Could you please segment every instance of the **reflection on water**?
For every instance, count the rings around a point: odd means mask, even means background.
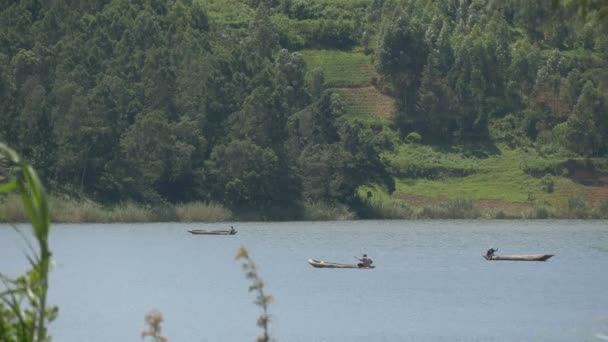
[[[251,341],[261,333],[254,323],[260,309],[252,303],[255,296],[247,291],[249,284],[234,257],[241,244],[247,246],[270,293],[277,299],[270,307],[272,336],[279,341],[565,341],[601,341],[607,335],[608,299],[605,289],[608,277],[608,225],[599,221],[358,221],[354,222],[328,222],[236,223],[238,234],[233,236],[190,235],[188,229],[226,229],[226,224],[166,224],[55,225],[51,240],[56,266],[51,275],[50,303],[60,306],[60,316],[50,327],[55,341],[137,341],[144,326],[144,314],[156,308],[164,315],[163,333],[171,341]],[[27,263],[22,253],[27,249],[19,236],[8,226],[0,226],[0,270],[13,275],[22,271]],[[362,253],[367,253],[377,266],[375,270],[339,269],[316,269],[306,263],[309,258],[351,264]],[[489,247],[496,247],[504,254],[556,254],[548,262],[488,262],[482,256]]]

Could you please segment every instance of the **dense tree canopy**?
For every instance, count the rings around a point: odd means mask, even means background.
[[[215,200],[233,207],[258,208],[294,205],[303,200],[352,203],[361,184],[381,182],[392,189],[395,184],[380,155],[388,146],[377,139],[377,131],[348,117],[342,98],[325,84],[322,70],[310,70],[298,50],[303,48],[350,49],[360,47],[373,56],[380,78],[376,85],[394,98],[397,108],[394,126],[403,136],[416,136],[423,144],[491,144],[490,126],[521,135],[524,143],[540,143],[581,156],[605,156],[608,152],[608,29],[605,3],[468,0],[433,1],[423,0],[298,0],[224,1],[212,0],[74,1],[0,0],[0,140],[9,143],[35,164],[52,190],[76,192],[107,202],[133,200],[145,202]]]
[[[603,13],[608,6],[599,4],[592,6],[577,3],[504,1],[498,2],[478,0],[435,2],[414,1],[388,1],[384,2],[383,19],[378,30],[380,37],[376,53],[378,70],[392,86],[398,105],[397,123],[405,135],[414,131],[420,133],[426,142],[455,143],[477,143],[488,139],[488,126],[490,121],[513,113],[533,141],[542,132],[549,131],[562,122],[577,120],[568,125],[570,131],[586,124],[598,126],[595,136],[565,144],[574,152],[592,156],[601,156],[608,152],[605,127],[606,108],[598,103],[605,103],[607,86],[605,39],[608,30]],[[598,93],[597,104],[584,121],[575,108],[585,84],[588,90],[585,94]],[[581,5],[585,10],[586,16],[577,15]]]
[[[104,201],[133,200],[146,202],[202,200],[216,200],[233,207],[262,208],[278,204],[286,205],[305,198],[344,202],[352,200],[357,186],[366,182],[365,172],[353,170],[352,160],[359,158],[342,146],[335,111],[327,107],[331,92],[322,98],[323,84],[317,80],[312,91],[305,78],[306,64],[300,55],[279,47],[282,32],[275,28],[283,16],[291,20],[325,20],[326,28],[317,28],[303,45],[319,44],[329,46],[339,37],[342,46],[354,45],[356,35],[350,31],[357,13],[351,13],[341,19],[347,24],[333,22],[344,10],[345,5],[308,8],[303,2],[256,1],[242,2],[250,17],[242,27],[209,20],[207,6],[214,6],[214,2],[162,1],[47,2],[2,0],[0,17],[5,28],[0,35],[0,67],[2,115],[0,137],[19,149],[37,165],[53,189],[79,192]],[[290,132],[287,125],[290,118],[300,112],[312,112],[316,117],[316,128],[296,150],[289,150]],[[320,175],[303,162],[317,146],[331,146],[321,157],[336,164]],[[336,179],[336,189],[327,196],[312,195],[325,190],[310,188],[317,176]],[[322,141],[314,140],[322,130]],[[285,47],[299,46],[294,41]],[[328,10],[320,17],[314,13]]]

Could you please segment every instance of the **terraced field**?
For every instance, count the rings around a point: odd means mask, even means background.
[[[369,87],[345,88],[339,88],[337,91],[344,99],[348,106],[348,111],[354,115],[371,115],[389,119],[394,116],[394,100],[390,97],[381,93],[373,86],[367,86]]]
[[[322,69],[325,77],[325,81],[328,86],[332,88],[371,86],[372,78],[378,76],[371,61],[369,56],[361,53],[356,53],[334,50],[302,50],[301,53],[307,64],[308,71],[317,68]]]
[[[539,217],[535,213],[538,208],[550,207],[555,216],[568,217],[569,200],[583,199],[588,205],[599,206],[608,198],[608,186],[586,186],[567,177],[553,176],[554,191],[546,192],[541,179],[531,176],[523,167],[531,162],[538,163],[552,163],[556,161],[543,159],[527,152],[502,148],[500,153],[483,158],[466,157],[461,153],[435,150],[430,146],[397,143],[396,151],[384,154],[390,162],[396,185],[396,191],[389,195],[383,187],[370,185],[361,187],[358,192],[362,198],[369,198],[381,206],[387,206],[400,214],[382,214],[386,217],[408,217],[410,207],[421,208],[445,205],[455,199],[471,200],[474,207],[480,210],[484,217],[494,217],[499,213],[512,217]],[[392,129],[392,119],[395,114],[394,98],[381,93],[374,85],[379,77],[375,70],[370,57],[362,53],[324,50],[303,50],[302,54],[310,71],[317,67],[323,70],[326,84],[338,92],[346,103],[348,117],[375,126],[380,126]]]
[[[347,105],[347,113],[354,118],[369,122],[379,123],[383,125],[390,124],[389,120],[394,116],[394,99],[382,93],[373,85],[379,77],[371,61],[371,57],[362,53],[327,50],[303,50],[301,52],[307,64],[308,71],[319,67],[323,72],[327,86],[336,90],[342,97]]]

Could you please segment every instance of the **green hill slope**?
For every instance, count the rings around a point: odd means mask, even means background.
[[[608,182],[603,182],[604,173],[600,171],[591,181],[592,185],[585,185],[578,181],[563,168],[561,173],[544,177],[532,177],[528,164],[557,165],[566,163],[569,158],[545,159],[521,149],[513,149],[505,146],[495,153],[484,158],[474,158],[458,152],[447,152],[427,146],[398,143],[395,150],[386,154],[396,181],[396,191],[389,195],[383,187],[364,186],[359,189],[360,196],[368,199],[368,203],[378,210],[372,215],[404,217],[450,217],[455,214],[445,214],[445,208],[460,200],[465,200],[463,210],[473,217],[506,217],[517,218],[602,216],[601,211],[608,207]],[[345,99],[348,118],[374,126],[380,126],[390,130],[395,116],[395,101],[391,96],[382,94],[375,85],[379,77],[369,57],[357,51],[313,50],[302,50],[302,54],[309,69],[320,68],[326,77],[326,83]]]
[[[68,6],[63,2],[8,2],[0,11],[5,30],[0,39],[0,141],[7,141],[37,168],[56,198],[70,197],[91,204],[91,213],[133,202],[136,209],[161,207],[166,217],[195,217],[205,206],[222,217],[262,219],[539,217],[608,217],[608,30],[605,3],[583,1],[526,2],[511,0],[497,2],[404,0],[203,0],[170,2],[111,0]]]
[[[348,115],[372,126],[389,126],[394,116],[395,106],[393,98],[380,92],[374,85],[378,82],[379,75],[371,61],[371,57],[359,52],[328,50],[302,50],[301,52],[306,62],[308,70],[321,69],[324,74],[326,85],[340,94],[347,106]]]

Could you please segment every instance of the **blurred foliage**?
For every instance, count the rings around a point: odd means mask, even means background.
[[[2,164],[2,182],[0,186],[0,193],[15,192],[21,196],[23,206],[37,243],[37,250],[27,241],[27,237],[23,235],[30,249],[26,255],[30,265],[30,269],[22,275],[13,280],[0,272],[0,280],[4,285],[0,293],[0,340],[8,342],[39,342],[50,341],[47,328],[49,323],[55,319],[58,313],[57,307],[47,307],[48,278],[51,262],[51,253],[49,245],[50,223],[50,216],[45,191],[35,170],[13,150],[0,142],[0,160]]]
[[[247,279],[251,281],[251,285],[248,290],[257,294],[254,303],[262,309],[262,312],[258,318],[256,324],[262,329],[263,334],[256,339],[257,342],[269,342],[271,341],[269,333],[269,324],[271,321],[271,317],[268,311],[269,305],[273,302],[273,297],[265,292],[265,285],[263,280],[259,275],[256,264],[249,254],[248,250],[243,246],[237,251],[236,260],[242,261],[242,266]]]

